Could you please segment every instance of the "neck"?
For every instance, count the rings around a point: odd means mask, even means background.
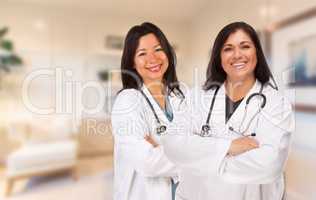
[[[233,80],[227,79],[225,83],[226,93],[231,100],[236,101],[240,100],[246,96],[255,83],[255,77],[243,80]]]
[[[153,97],[158,103],[163,110],[165,107],[165,98],[164,96],[165,86],[161,81],[157,81],[157,82],[144,83],[147,88],[150,92]]]
[[[165,86],[164,85],[161,81],[157,81],[157,82],[144,83],[145,85],[152,95],[156,96],[157,95],[163,95],[164,93]]]

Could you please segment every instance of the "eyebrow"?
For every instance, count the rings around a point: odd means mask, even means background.
[[[253,42],[251,41],[243,41],[239,44],[243,44],[248,43],[253,44]]]
[[[243,41],[239,43],[242,44],[249,44],[247,43],[252,44],[254,43],[251,41]],[[232,44],[228,43],[229,44],[224,44],[223,47],[228,46],[234,46]]]
[[[146,51],[147,50],[143,48],[141,49],[136,50],[136,52],[142,51]],[[159,47],[157,46],[161,46],[161,44],[157,44],[153,46],[155,47],[153,48]]]

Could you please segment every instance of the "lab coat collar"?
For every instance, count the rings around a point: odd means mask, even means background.
[[[167,124],[170,123],[166,116],[164,112],[158,103],[154,98],[147,87],[146,87],[144,83],[141,88],[141,89],[147,97],[152,105],[153,105],[153,107],[159,119],[163,124]],[[171,102],[170,103],[173,101],[170,99]],[[172,108],[173,110],[173,106],[172,104]]]

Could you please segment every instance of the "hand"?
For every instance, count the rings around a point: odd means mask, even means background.
[[[234,139],[232,142],[228,151],[228,155],[235,156],[241,154],[245,152],[259,147],[259,143],[253,138],[249,137],[239,137],[241,138]]]
[[[152,137],[151,135],[146,135],[144,138],[147,142],[151,144],[154,148],[158,147],[159,145]]]

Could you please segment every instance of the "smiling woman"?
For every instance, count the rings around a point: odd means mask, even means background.
[[[191,94],[191,108],[192,126],[187,128],[193,133],[185,136],[164,136],[163,144],[167,157],[181,169],[179,188],[177,194],[177,199],[198,200],[212,199],[241,200],[281,200],[284,195],[284,181],[283,172],[288,153],[291,134],[293,130],[294,120],[291,106],[287,99],[278,91],[266,61],[256,32],[251,26],[243,22],[234,22],[224,27],[218,34],[213,45],[212,52],[207,71],[207,78],[203,88],[196,88]]]
[[[114,200],[169,200],[174,199],[174,194],[178,173],[178,169],[166,156],[160,141],[160,136],[167,133],[176,134],[171,132],[179,130],[180,124],[184,124],[182,116],[186,105],[184,94],[180,88],[175,71],[176,58],[173,49],[165,36],[159,28],[153,24],[149,23],[143,23],[143,24],[132,27],[127,34],[125,41],[121,64],[121,73],[123,88],[117,96],[113,107],[111,116],[114,139]]]
[[[254,71],[257,63],[256,50],[254,44],[249,36],[245,31],[241,30],[237,30],[236,32],[231,34],[227,39],[222,49],[221,54],[221,63],[223,68],[227,75],[227,82],[233,83],[240,82],[249,82],[251,86],[255,81]],[[239,100],[237,97],[237,99],[233,98],[233,100]]]
[[[140,38],[139,43],[134,60],[136,70],[138,73],[142,78],[145,84],[149,84],[152,82],[161,82],[163,78],[163,76],[166,71],[168,67],[168,58],[162,48],[157,38],[154,34],[150,33]]]

